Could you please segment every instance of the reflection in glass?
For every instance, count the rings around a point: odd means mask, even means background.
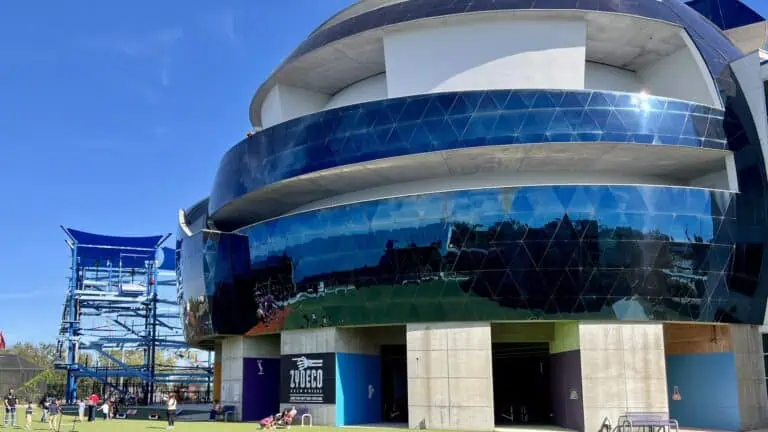
[[[687,188],[623,186],[540,186],[437,193],[364,202],[280,218],[244,229],[250,253],[250,268],[226,264],[226,259],[236,259],[230,246],[208,240],[207,256],[218,253],[216,276],[206,275],[206,287],[212,296],[249,302],[247,307],[238,304],[236,317],[226,309],[226,332],[217,325],[217,305],[213,303],[213,333],[228,333],[237,328],[248,335],[309,327],[459,320],[584,319],[734,321],[742,311],[733,308],[730,288],[735,248],[731,234],[736,198],[734,193]]]
[[[209,203],[211,213],[251,191],[294,177],[331,168],[392,157],[473,147],[524,144],[600,142],[646,145],[668,145],[725,150],[726,144],[722,111],[703,105],[658,97],[603,91],[513,90],[494,90],[421,95],[370,102],[317,113],[282,123],[257,133],[232,148],[222,159]]]

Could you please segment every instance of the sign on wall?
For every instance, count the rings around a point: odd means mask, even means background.
[[[335,404],[336,370],[335,353],[314,353],[316,354],[285,355],[281,357],[280,402],[288,404]]]

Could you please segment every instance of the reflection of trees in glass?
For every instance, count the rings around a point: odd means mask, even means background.
[[[270,298],[281,307],[299,301],[326,295],[343,295],[373,287],[401,290],[418,290],[422,284],[457,284],[467,293],[491,299],[504,307],[540,310],[546,313],[601,312],[623,299],[640,299],[649,315],[663,316],[666,312],[657,310],[664,297],[666,310],[676,307],[669,302],[704,298],[706,259],[710,245],[698,235],[686,242],[676,242],[668,235],[657,229],[646,232],[627,226],[601,225],[596,218],[572,218],[566,214],[548,221],[537,215],[513,213],[503,220],[483,225],[466,221],[413,222],[411,226],[347,234],[318,234],[305,242],[287,247],[278,255],[260,257],[252,263],[252,289],[250,294],[259,306],[259,321],[270,320]],[[334,325],[338,319],[335,312],[328,315],[302,311],[307,326]]]

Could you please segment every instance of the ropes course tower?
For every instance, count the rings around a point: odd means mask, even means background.
[[[67,372],[66,399],[70,403],[76,400],[78,379],[90,378],[101,385],[103,393],[109,392],[127,398],[134,397],[137,403],[153,404],[156,392],[171,388],[175,390],[191,385],[206,389],[206,399],[210,397],[213,373],[210,353],[189,348],[184,339],[182,330],[175,270],[175,251],[162,245],[171,235],[140,237],[118,237],[94,234],[63,227],[71,254],[71,272],[60,325],[56,367]]]

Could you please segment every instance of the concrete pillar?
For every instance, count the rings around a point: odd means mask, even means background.
[[[761,335],[757,326],[741,325],[730,325],[733,354],[735,358],[736,379],[741,425],[740,430],[749,430],[760,429],[768,427],[768,398],[765,379],[766,375],[765,366],[763,359],[763,352]]]
[[[494,408],[493,397],[491,327],[489,322],[473,323],[408,324],[406,331],[408,371],[409,427],[419,429],[456,430],[474,430],[489,431],[494,429]]]
[[[554,324],[554,333],[550,345],[550,371],[551,375],[550,388],[553,419],[554,424],[562,428],[580,431],[584,431],[584,422],[583,391],[581,371],[581,358],[579,332],[579,322],[558,322]]]
[[[290,356],[304,354],[335,353],[337,344],[336,341],[337,328],[322,328],[314,329],[283,331],[281,334],[281,362],[291,361],[285,356]],[[333,404],[301,404],[301,408],[307,409],[312,416],[313,424],[324,426],[335,426],[336,422],[336,407],[335,400]],[[280,404],[281,410],[292,405],[289,401],[281,399]],[[289,384],[281,382],[281,388]],[[286,367],[284,364],[280,367]]]
[[[581,369],[583,393],[584,431],[595,431],[600,429],[603,419],[607,417],[614,425],[619,416],[628,411],[668,411],[667,385],[664,352],[664,337],[662,324],[579,323],[579,339],[581,355]]]
[[[275,336],[248,337],[242,336],[233,336],[223,340],[221,346],[221,377],[221,404],[235,406],[235,421],[247,421],[256,420],[261,412],[253,413],[250,406],[258,406],[260,410],[276,411],[277,406],[270,407],[269,402],[253,401],[255,391],[263,392],[267,397],[269,390],[265,391],[263,387],[253,383],[254,375],[272,377],[275,381],[279,380],[279,355],[280,351],[279,338]],[[272,393],[276,406],[278,389],[276,383]],[[265,364],[264,360],[273,360],[273,365]],[[264,371],[265,366],[273,370]],[[260,369],[258,361],[262,360]]]
[[[304,354],[333,354],[335,361],[335,399],[333,403],[321,404],[295,404],[305,409],[312,415],[314,424],[324,426],[341,426],[359,424],[379,423],[382,419],[381,410],[381,374],[380,353],[382,344],[401,343],[405,338],[403,327],[375,327],[373,328],[327,328],[287,331],[281,332],[281,361],[285,363],[285,367],[292,367],[292,357]],[[281,409],[291,405],[289,401],[281,400]],[[281,382],[281,387],[289,384]]]

